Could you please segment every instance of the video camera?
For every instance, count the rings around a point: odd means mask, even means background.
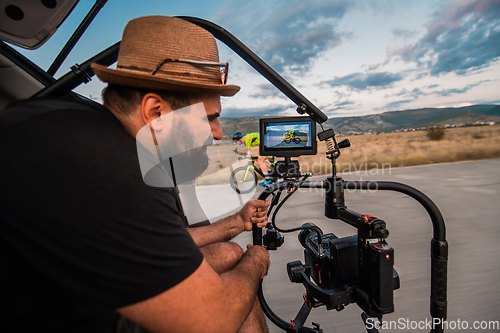
[[[436,225],[442,222],[442,217],[433,203],[422,193],[406,185],[389,182],[363,182],[345,181],[336,174],[336,161],[342,149],[350,147],[349,139],[337,143],[333,129],[324,130],[322,124],[318,122],[323,130],[317,134],[318,139],[326,144],[326,154],[332,165],[332,175],[323,181],[306,181],[310,174],[301,173],[299,162],[290,158],[305,155],[313,155],[317,153],[316,122],[313,116],[266,118],[260,120],[260,146],[259,154],[266,156],[284,157],[283,161],[277,161],[269,176],[285,180],[267,186],[258,199],[266,200],[272,194],[272,203],[269,209],[270,222],[266,228],[266,233],[262,236],[262,229],[253,227],[253,245],[264,245],[269,250],[275,250],[283,244],[285,238],[280,233],[299,231],[298,240],[304,248],[304,264],[300,260],[287,263],[288,276],[291,282],[303,284],[305,288],[304,303],[296,318],[289,323],[277,316],[268,306],[260,289],[259,298],[264,312],[273,323],[287,332],[323,332],[317,323],[314,328],[308,328],[303,325],[311,309],[320,306],[341,311],[349,304],[355,303],[364,311],[362,317],[366,327],[369,317],[376,317],[381,321],[382,315],[394,312],[393,291],[400,288],[399,276],[394,268],[394,249],[387,244],[389,233],[385,221],[373,216],[361,214],[348,209],[345,204],[344,189],[368,189],[374,185],[379,189],[399,191],[411,196],[424,205]],[[276,224],[276,215],[285,202],[299,188],[320,188],[325,190],[325,217],[332,219],[337,219],[357,228],[357,235],[339,238],[334,233],[324,234],[320,228],[310,222],[291,229],[280,229]],[[441,275],[438,280],[447,277],[439,272],[446,263],[443,259],[447,254],[447,243],[433,239],[433,275]],[[437,290],[443,287],[433,283],[431,287],[431,313],[433,317],[446,318],[446,309],[442,302],[438,301]],[[283,192],[287,194],[280,202],[280,197]],[[436,226],[436,232],[440,233],[440,226]]]
[[[320,294],[324,305],[329,309],[342,309],[347,304],[356,302],[367,314],[373,317],[377,317],[394,311],[393,298],[393,290],[400,288],[399,277],[394,267],[394,250],[386,243],[384,237],[375,242],[370,242],[359,234],[340,238],[333,234],[320,235],[313,229],[304,229],[299,233],[298,240],[304,248],[305,265],[300,262],[288,263],[287,267],[290,281],[303,283],[307,280],[297,276],[297,267],[303,266],[306,275],[311,277],[318,287],[324,290]],[[370,216],[372,227],[376,225],[378,236],[383,237],[388,234],[383,221]],[[313,224],[306,223],[302,227],[313,227]]]

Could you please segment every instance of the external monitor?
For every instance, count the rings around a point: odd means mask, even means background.
[[[260,139],[259,154],[263,156],[292,157],[297,157],[303,155],[314,155],[317,153],[316,130],[316,122],[309,117],[304,116],[298,117],[290,117],[268,118],[260,119]]]

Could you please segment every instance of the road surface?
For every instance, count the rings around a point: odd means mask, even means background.
[[[450,325],[467,325],[470,332],[474,323],[497,325],[500,321],[500,220],[500,159],[486,160],[381,170],[342,175],[345,180],[384,180],[405,183],[422,191],[436,203],[445,218],[449,245],[448,282],[448,320]],[[403,194],[385,191],[365,192],[346,192],[346,203],[349,208],[360,213],[376,216],[386,221],[390,232],[388,242],[395,250],[395,267],[401,278],[401,288],[395,291],[395,313],[384,316],[384,320],[399,323],[397,329],[381,331],[404,332],[430,331],[406,327],[402,328],[401,323],[410,326],[429,319],[430,271],[430,242],[432,235],[432,225],[425,210],[413,199]],[[295,260],[303,260],[303,249],[297,239],[297,233],[285,234],[285,244],[271,255],[272,265],[268,275],[264,280],[264,294],[272,309],[285,320],[294,318],[302,303],[303,286],[289,282],[286,272],[286,263]],[[306,222],[316,223],[326,233],[334,232],[339,237],[355,234],[355,229],[340,221],[325,219],[324,214],[324,197],[321,192],[314,190],[304,190],[290,198],[277,215],[277,225],[283,228],[297,227]],[[313,309],[306,324],[310,327],[312,321],[320,323],[324,332],[366,332],[360,317],[361,311],[354,303],[342,311],[327,311],[323,308]],[[251,241],[250,232],[237,237],[236,241],[243,246]],[[270,332],[283,332],[270,324]],[[496,329],[475,331],[499,332],[498,325]]]

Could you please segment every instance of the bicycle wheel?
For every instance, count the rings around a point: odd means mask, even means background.
[[[298,144],[302,141],[301,140],[299,137],[295,137],[297,138],[294,138],[294,142],[297,144]]]
[[[250,192],[256,187],[257,183],[257,177],[253,168],[251,167],[239,167],[232,172],[230,176],[230,184],[233,189],[238,193],[245,194]]]

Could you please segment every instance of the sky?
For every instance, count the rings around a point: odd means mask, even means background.
[[[249,47],[329,117],[355,116],[428,107],[457,107],[475,104],[500,104],[500,0],[419,0],[348,0],[281,0],[277,1],[261,0],[170,1],[158,0],[109,0],[89,28],[55,76],[62,76],[74,63],[81,63],[121,39],[122,32],[128,20],[145,15],[194,16],[209,20],[225,28]],[[235,97],[222,97],[223,117],[272,116],[297,115],[294,103],[222,43],[218,43],[221,62],[230,62],[228,83],[240,85],[242,89]],[[95,1],[81,0],[72,13],[50,40],[37,50],[21,50],[22,53],[46,70]],[[78,87],[76,91],[99,102],[103,84],[95,76],[91,83]]]

